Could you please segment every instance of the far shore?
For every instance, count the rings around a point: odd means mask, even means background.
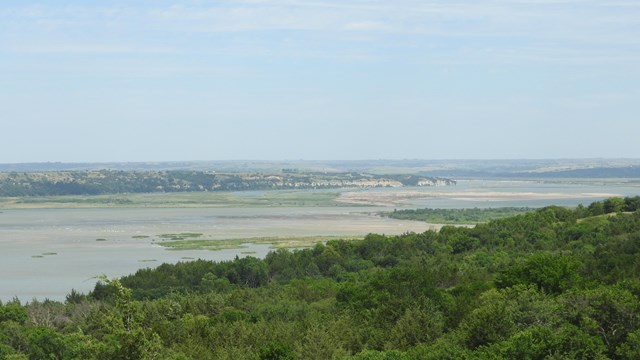
[[[409,204],[412,200],[442,198],[448,198],[456,200],[477,201],[507,201],[528,200],[579,199],[594,199],[601,198],[618,197],[623,195],[610,193],[550,193],[516,192],[471,191],[465,192],[436,192],[404,191],[401,190],[392,192],[357,192],[355,191],[342,193],[335,201],[351,205],[374,206],[393,206]]]
[[[240,192],[221,191],[217,192],[130,193],[101,195],[77,195],[29,197],[0,197],[0,211],[6,209],[36,209],[119,208],[271,208],[294,207],[388,207],[411,206],[424,200],[435,199],[439,200],[448,199],[464,202],[492,202],[509,201],[513,202],[547,200],[551,203],[555,200],[583,199],[587,202],[612,197],[624,197],[620,194],[636,194],[637,187],[617,183],[603,184],[599,182],[574,184],[573,182],[558,182],[548,183],[544,186],[536,185],[534,190],[528,181],[509,181],[509,186],[502,187],[503,180],[488,180],[488,186],[481,182],[477,184],[470,182],[466,186],[436,187],[368,188],[349,188],[313,190],[279,190]],[[564,192],[563,186],[567,188],[568,192]]]

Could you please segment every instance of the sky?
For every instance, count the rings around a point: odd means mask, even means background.
[[[39,162],[114,162],[212,160],[449,159],[640,158],[640,0],[308,0],[167,1],[3,0],[0,4],[0,163]]]

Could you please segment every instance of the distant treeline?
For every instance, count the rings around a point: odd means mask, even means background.
[[[363,241],[330,241],[305,250],[270,252],[264,260],[250,257],[223,262],[197,261],[140,270],[120,279],[102,279],[88,296],[72,291],[65,302],[35,301],[25,305],[15,301],[0,305],[0,359],[159,359],[170,360],[203,359],[321,359],[384,360],[509,359],[640,359],[640,197],[602,201],[574,209],[552,206],[470,227],[445,226],[439,232],[409,233],[398,236],[368,235]]]
[[[640,166],[636,165],[628,166],[606,167],[583,168],[581,169],[561,170],[541,170],[535,169],[535,171],[530,170],[510,169],[459,169],[433,170],[429,172],[431,176],[441,176],[470,179],[489,179],[493,178],[504,179],[516,179],[520,180],[533,179],[614,179],[618,178],[625,179],[629,179],[640,178]]]
[[[392,218],[406,220],[426,221],[430,223],[445,224],[474,224],[525,213],[535,210],[533,208],[523,207],[501,207],[499,208],[476,208],[454,209],[429,209],[431,208],[417,209],[395,210],[393,212],[381,213],[383,215]]]
[[[216,171],[222,173],[250,173],[255,172],[278,173],[282,168],[302,172],[318,171],[336,173],[345,173],[350,172],[384,174],[419,174],[429,176],[436,176],[460,178],[567,178],[591,178],[640,177],[640,159],[546,159],[528,160],[520,159],[498,160],[426,160],[414,159],[388,160],[308,161],[303,160],[271,161],[244,160],[240,161],[210,161],[95,163],[61,163],[57,162],[0,164],[0,172],[84,171],[106,169],[132,171],[172,171],[177,170],[200,171]]]
[[[263,190],[362,187],[417,186],[450,185],[456,182],[452,180],[411,175],[390,175],[386,176],[356,173],[286,173],[276,174],[254,173],[219,173],[199,171],[138,171],[93,170],[89,171],[16,172],[0,173],[0,196],[10,197],[23,196],[78,195],[91,195],[129,193],[175,192]]]

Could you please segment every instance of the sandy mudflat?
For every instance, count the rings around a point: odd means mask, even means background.
[[[374,192],[346,192],[341,194],[337,201],[342,203],[358,205],[383,206],[395,206],[409,203],[413,200],[439,198],[446,198],[458,200],[493,201],[534,200],[573,199],[592,199],[620,196],[619,194],[601,193],[547,193],[525,192],[466,191],[460,192],[434,192],[412,191]]]

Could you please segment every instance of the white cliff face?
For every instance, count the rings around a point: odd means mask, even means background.
[[[358,187],[365,188],[388,187],[402,187],[403,185],[401,182],[393,180],[383,179],[356,179],[352,180],[339,180],[319,181],[313,182],[314,186],[323,187]]]
[[[291,189],[367,188],[386,188],[447,186],[457,184],[454,180],[427,176],[394,174],[388,175],[378,175],[363,173],[301,173],[279,174],[247,173],[208,173],[193,171],[131,171],[92,170],[88,171],[69,171],[22,173],[0,173],[0,196],[19,196],[33,194],[46,195],[50,194],[61,195],[103,194],[116,193],[157,192],[210,191],[221,191]]]
[[[438,178],[431,178],[427,179],[423,179],[419,181],[418,180],[417,186],[445,186],[456,185],[456,181],[454,180]]]
[[[276,176],[271,176],[266,178],[276,186],[288,188],[306,188],[310,187],[317,188],[398,188],[407,186],[398,180],[383,178],[368,178],[346,179],[321,179],[315,178],[308,181],[302,181],[295,179]],[[437,178],[422,178],[414,185],[419,187],[428,186],[442,186],[455,185],[455,181],[449,179]]]
[[[347,180],[343,179],[323,180],[317,180],[311,183],[311,186],[316,187],[333,187],[337,188],[344,187],[375,188],[387,187],[388,188],[398,188],[406,186],[401,181],[389,179],[379,178],[377,179],[359,179]],[[415,185],[421,187],[432,186],[448,186],[457,184],[454,180],[439,178],[421,178]],[[307,183],[294,184],[301,187],[310,185]]]

